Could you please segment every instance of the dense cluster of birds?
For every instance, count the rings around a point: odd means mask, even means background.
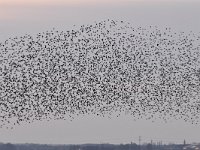
[[[54,119],[64,119],[78,115],[91,114],[103,116],[114,113],[120,114],[124,112],[128,113],[135,118],[153,119],[160,118],[167,121],[169,118],[180,119],[194,123],[198,123],[200,118],[200,36],[191,32],[186,33],[182,32],[176,33],[170,28],[166,28],[160,29],[155,26],[143,27],[134,27],[129,23],[121,21],[107,20],[106,21],[96,22],[90,25],[83,25],[76,29],[68,31],[58,31],[54,29],[50,31],[43,32],[36,35],[25,35],[21,37],[10,38],[0,44],[0,127],[10,124],[20,124],[20,122],[31,122],[35,120]]]

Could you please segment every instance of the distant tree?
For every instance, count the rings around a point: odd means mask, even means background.
[[[12,144],[8,143],[3,145],[3,150],[16,150],[16,147]]]
[[[153,150],[153,148],[152,144],[147,144],[146,147],[147,150]]]

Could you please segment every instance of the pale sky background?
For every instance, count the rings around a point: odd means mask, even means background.
[[[200,0],[115,0],[0,0],[0,41],[13,36],[27,34],[25,33],[32,34],[52,29],[54,27],[60,30],[64,30],[71,29],[73,25],[89,24],[98,21],[109,19],[123,20],[129,22],[134,26],[144,26],[156,25],[159,27],[171,27],[178,31],[186,31],[193,30],[195,33],[200,32],[200,22],[199,18],[200,14]],[[181,121],[173,120],[168,123],[164,123],[158,120],[154,123],[149,121],[141,120],[134,121],[132,117],[123,115],[119,118],[101,118],[92,116],[78,117],[71,121],[35,122],[31,124],[24,124],[20,126],[16,126],[13,130],[7,129],[0,129],[0,142],[29,143],[71,144],[74,143],[100,143],[104,142],[119,143],[126,143],[132,141],[138,143],[138,137],[142,136],[142,142],[148,142],[152,139],[155,141],[162,140],[167,143],[171,141],[182,143],[184,139],[189,142],[200,142],[200,125],[194,125]]]

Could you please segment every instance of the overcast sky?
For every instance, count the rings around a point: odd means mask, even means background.
[[[179,30],[192,30],[199,31],[200,22],[198,18],[200,13],[200,8],[199,10],[200,2],[197,0],[130,0],[39,0],[28,0],[30,1],[22,0],[0,0],[0,32],[1,30],[0,38],[2,39],[19,34],[20,35],[27,33],[35,33],[50,29],[54,27],[61,29],[66,29],[70,28],[70,25],[79,25],[87,23],[89,24],[95,21],[99,21],[107,19],[115,19],[127,21],[133,24],[133,26],[146,26],[153,25],[164,26],[168,26],[176,28]]]
[[[144,26],[156,25],[159,27],[173,27],[175,30],[180,31],[191,30],[195,32],[200,32],[200,22],[199,18],[200,12],[200,2],[197,0],[153,0],[83,0],[4,0],[0,0],[0,41],[2,41],[9,37],[28,33],[32,34],[51,29],[54,27],[60,30],[64,30],[71,29],[73,25],[89,24],[98,21],[109,19],[123,20],[129,22],[134,26]],[[7,129],[0,129],[0,142],[29,143],[42,143],[59,144],[82,143],[94,143],[109,142],[113,143],[130,142],[132,141],[138,143],[138,137],[141,136],[143,141],[150,142],[151,139],[156,140],[183,142],[184,139],[189,142],[199,142],[200,136],[199,132],[200,130],[200,125],[194,125],[181,121],[173,120],[167,124],[159,120],[155,122],[140,120],[134,121],[132,117],[123,115],[118,118],[101,118],[92,116],[78,117],[71,121],[35,122],[31,124],[24,124],[20,126],[16,126],[13,130]]]

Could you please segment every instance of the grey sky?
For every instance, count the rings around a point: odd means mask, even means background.
[[[51,29],[54,27],[59,30],[64,30],[71,29],[73,25],[89,24],[98,21],[109,19],[123,20],[129,22],[134,26],[146,26],[155,25],[160,28],[167,27],[171,27],[178,31],[187,31],[191,30],[195,32],[200,32],[200,22],[199,18],[200,12],[200,1],[180,1],[165,1],[161,0],[146,2],[148,1],[137,2],[129,0],[125,2],[120,1],[116,3],[101,3],[89,5],[66,5],[22,5],[18,4],[8,5],[0,5],[0,41],[2,41],[9,37],[28,33],[32,34]],[[167,124],[159,120],[155,122],[140,120],[134,121],[132,117],[123,115],[119,118],[102,118],[91,116],[84,116],[75,118],[73,121],[67,121],[35,122],[31,124],[24,124],[20,126],[16,126],[13,130],[0,129],[0,142],[29,143],[44,143],[59,144],[82,143],[94,143],[109,142],[113,143],[130,142],[138,142],[138,137],[141,136],[143,141],[149,142],[151,138],[157,140],[181,142],[185,139],[190,142],[194,141],[199,142],[200,137],[199,133],[200,129],[200,125],[194,125],[181,121],[173,120]]]
[[[109,142],[114,143],[125,143],[134,142],[138,143],[138,137],[141,136],[142,138],[142,142],[150,142],[152,138],[153,142],[163,141],[163,143],[167,143],[171,142],[178,143],[183,143],[184,138],[188,142],[199,142],[199,137],[198,132],[200,128],[199,125],[191,125],[190,123],[186,123],[182,121],[172,120],[165,124],[162,120],[157,120],[154,122],[143,120],[138,120],[134,121],[132,116],[126,116],[122,115],[122,116],[118,118],[114,117],[110,119],[108,117],[104,118],[93,116],[76,117],[73,121],[55,121],[45,122],[47,121],[39,122],[35,122],[31,124],[25,123],[20,126],[16,126],[13,130],[9,130],[1,129],[1,135],[0,140],[6,142],[23,143],[27,142],[38,143],[61,144],[68,144],[91,143],[105,143]]]
[[[151,1],[147,2],[144,0],[142,2],[134,1],[129,0],[124,2],[119,1],[118,3],[100,3],[89,5],[84,4],[80,5],[69,5],[65,4],[61,5],[54,5],[56,6],[45,4],[47,5],[22,5],[18,4],[14,5],[0,5],[0,29],[1,33],[0,38],[4,39],[13,35],[21,35],[25,33],[35,33],[46,30],[51,29],[55,27],[59,29],[69,29],[71,24],[79,25],[87,23],[92,23],[96,21],[104,20],[109,18],[127,21],[133,24],[133,26],[142,26],[157,25],[161,27],[170,26],[178,29],[179,30],[192,30],[199,31],[200,23],[198,19],[200,12],[199,8],[200,4],[198,1],[189,1],[185,0],[181,1],[167,1],[163,0]]]

